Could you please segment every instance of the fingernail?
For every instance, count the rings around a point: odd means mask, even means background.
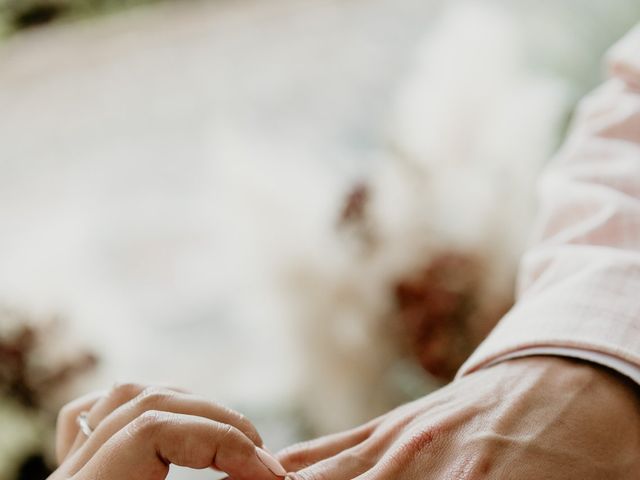
[[[278,460],[264,450],[256,446],[257,455],[260,460],[274,475],[282,477],[286,476],[287,472]]]

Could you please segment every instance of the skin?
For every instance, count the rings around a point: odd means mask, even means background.
[[[610,371],[588,364],[552,357],[533,357],[508,361],[467,376],[424,398],[399,408],[359,428],[291,447],[280,454],[279,459],[289,471],[297,472],[288,476],[293,480],[463,480],[467,479],[560,480],[637,480],[640,470],[640,401],[636,387]]]
[[[555,357],[531,357],[505,362],[469,375],[426,397],[401,407],[358,428],[294,446],[280,453],[279,458],[293,480],[498,480],[637,480],[640,469],[640,400],[637,387],[616,374],[594,365]],[[208,401],[179,391],[134,385],[119,385],[107,394],[98,393],[79,399],[63,409],[59,419],[57,450],[61,466],[49,480],[158,480],[166,478],[170,463],[195,468],[218,468],[235,480],[278,479],[257,459],[255,448],[263,443],[254,427],[242,415]],[[78,430],[75,418],[83,411],[89,411],[89,423],[96,429],[88,440]]]
[[[272,480],[279,479],[258,458],[256,447],[262,446],[262,440],[253,425],[241,414],[217,404],[179,390],[131,384],[122,384],[105,393],[98,392],[79,399],[66,406],[59,415],[57,433],[56,452],[61,466],[48,480],[162,480],[166,478],[171,464],[199,469],[212,468],[223,471],[238,480]],[[79,431],[76,420],[81,412],[88,412],[88,423],[95,429],[89,439]]]

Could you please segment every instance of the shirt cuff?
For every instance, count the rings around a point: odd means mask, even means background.
[[[542,355],[567,357],[586,361],[598,364],[609,368],[627,377],[640,386],[640,367],[626,361],[609,355],[604,353],[568,347],[533,347],[509,353],[499,357],[486,366],[488,367],[508,360],[532,356]]]

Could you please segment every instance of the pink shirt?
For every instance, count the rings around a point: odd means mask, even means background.
[[[640,383],[640,24],[610,51],[608,58],[610,76],[607,82],[580,104],[572,132],[564,146],[542,176],[539,184],[540,210],[534,242],[522,259],[519,274],[518,301],[458,372],[460,376],[507,359],[538,354],[567,356],[584,359],[610,367]]]

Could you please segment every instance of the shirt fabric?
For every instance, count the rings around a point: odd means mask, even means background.
[[[516,304],[461,368],[458,377],[509,359],[533,355],[552,355],[583,359],[611,368],[640,384],[640,24],[608,53],[609,79],[579,105],[571,132],[564,146],[542,175],[539,184],[540,209],[533,242],[520,264]]]

